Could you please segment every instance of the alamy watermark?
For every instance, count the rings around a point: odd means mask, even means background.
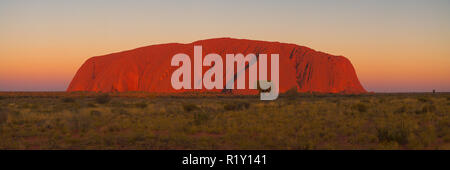
[[[245,73],[248,68],[249,72],[249,89],[258,89],[258,83],[261,90],[260,95],[260,100],[273,100],[277,99],[279,92],[279,54],[270,54],[271,63],[270,82],[267,78],[267,54],[260,54],[257,56],[252,53],[245,55],[241,54],[226,54],[226,66],[225,89],[234,89],[235,79],[237,80],[237,89],[245,89],[246,75]],[[203,87],[209,90],[214,89],[224,89],[223,69],[224,69],[222,57],[218,54],[214,53],[207,54],[203,60],[202,46],[194,46],[194,63],[193,67],[194,73],[194,89],[202,89]],[[192,66],[190,58],[187,54],[179,53],[172,57],[171,66],[181,66],[173,72],[171,79],[171,84],[173,88],[177,90],[182,89],[192,89],[191,84],[191,68]],[[202,76],[202,66],[213,66],[203,74]],[[237,68],[237,73],[234,73],[235,69],[234,68],[236,62]],[[257,76],[257,71],[259,71],[259,76]],[[245,66],[247,62],[249,66]]]

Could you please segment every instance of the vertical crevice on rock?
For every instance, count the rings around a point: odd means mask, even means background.
[[[94,80],[96,78],[95,73],[95,60],[93,63],[92,79]]]

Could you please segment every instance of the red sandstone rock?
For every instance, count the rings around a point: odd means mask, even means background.
[[[279,54],[280,70],[280,92],[282,93],[292,88],[296,87],[299,92],[344,93],[366,93],[366,90],[361,86],[351,62],[346,58],[342,56],[335,56],[293,44],[274,42],[258,41],[242,39],[219,38],[213,39],[202,40],[187,44],[172,43],[168,44],[153,45],[122,52],[99,56],[90,58],[83,64],[74,77],[67,90],[68,92],[77,91],[114,92],[135,91],[160,92],[165,93],[189,91],[208,91],[204,88],[200,90],[176,90],[171,87],[171,74],[179,67],[174,67],[170,65],[172,57],[178,53],[184,53],[189,55],[193,64],[194,59],[193,50],[194,45],[203,45],[203,57],[207,54],[212,53],[216,53],[222,56],[225,69],[225,58],[226,54],[234,54],[241,53],[245,55],[249,53],[260,54]],[[256,90],[234,90],[233,93],[256,93]],[[246,75],[246,89],[248,89],[248,69]],[[203,67],[203,73],[210,68]],[[267,65],[270,70],[270,58]],[[270,71],[268,71],[269,80],[270,78]],[[226,82],[224,76],[224,87]]]

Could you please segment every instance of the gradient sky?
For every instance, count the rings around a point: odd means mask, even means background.
[[[169,0],[151,1],[125,0],[121,1],[109,0],[0,0],[0,91],[61,91],[65,90],[78,69],[89,57],[106,54],[154,44],[175,42],[186,43],[202,39],[222,37],[242,38],[293,43],[336,55],[343,55],[350,59],[363,86],[369,91],[382,92],[420,92],[433,90],[450,92],[450,0],[330,0],[292,1],[237,0],[173,1]]]

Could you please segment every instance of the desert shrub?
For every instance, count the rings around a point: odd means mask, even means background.
[[[425,97],[419,97],[417,100],[420,102],[424,103],[427,102],[431,101],[431,100]]]
[[[60,105],[58,109],[67,110],[71,111],[69,112],[78,113],[80,111],[81,107],[82,106],[78,103],[68,103],[64,105]],[[48,109],[44,110],[40,110],[42,111],[46,111],[48,113],[52,112],[52,110]]]
[[[121,100],[115,100],[110,102],[110,106],[120,108],[126,108],[133,107],[136,105],[126,104],[128,103],[123,103],[123,101]]]
[[[111,99],[111,97],[107,94],[101,94],[103,95],[99,95],[95,98],[96,102],[100,104],[104,104],[108,103]]]
[[[362,99],[361,102],[366,103],[371,103],[369,99]]]
[[[185,112],[190,112],[196,110],[200,109],[199,108],[197,105],[193,104],[185,104],[184,103],[183,108]]]
[[[143,102],[139,103],[136,103],[135,106],[139,108],[142,108],[143,109],[147,107],[147,103]]]
[[[96,104],[92,103],[88,103],[87,106],[90,107],[97,107]]]
[[[96,110],[92,110],[90,113],[91,116],[100,116],[101,114],[101,112]]]
[[[91,122],[89,117],[77,115],[74,115],[68,119],[69,123],[69,128],[73,131],[85,132],[89,130],[91,127]]]
[[[0,125],[4,123],[6,123],[6,122],[8,118],[8,111],[6,109],[0,108]]]
[[[292,99],[297,98],[295,97],[299,96],[299,93],[297,92],[297,88],[296,86],[292,88],[285,92],[284,94],[287,98]]]
[[[407,109],[405,105],[402,105],[401,107],[394,111],[396,112],[393,113],[402,113],[406,112]]]
[[[126,109],[120,108],[115,108],[110,111],[113,113],[114,113],[122,115],[130,115],[130,114]]]
[[[403,127],[392,128],[390,127],[384,127],[382,128],[378,128],[377,131],[377,136],[379,141],[382,142],[396,142],[399,144],[403,145],[408,143],[408,138],[410,133],[409,130]]]
[[[250,103],[246,102],[236,102],[234,103],[229,103],[224,105],[224,109],[228,111],[235,110],[241,110],[248,109],[250,107]]]
[[[71,103],[75,102],[75,99],[70,97],[64,97],[62,100],[62,102],[67,103]]]
[[[271,102],[259,101],[258,96],[239,96],[205,97],[191,96],[169,97],[157,97],[147,100],[142,98],[126,97],[116,98],[110,93],[111,101],[104,105],[97,103],[95,99],[100,94],[92,93],[85,98],[61,94],[50,96],[36,96],[32,97],[15,94],[0,102],[0,125],[0,149],[19,149],[38,145],[40,149],[54,148],[67,149],[270,149],[437,149],[445,149],[450,141],[450,120],[447,113],[450,105],[449,94],[438,93],[434,96],[423,94],[376,94],[372,96],[316,95],[309,93],[299,93],[299,97],[294,100],[285,97]],[[71,97],[76,100],[72,103],[63,103],[63,97]],[[364,114],[359,112],[358,103],[362,103],[367,110]],[[140,101],[148,104],[146,109],[138,109]],[[419,97],[427,97],[431,102],[418,102]],[[426,114],[416,116],[415,111]],[[371,103],[366,103],[363,99],[368,99]],[[31,109],[38,105],[38,109]],[[79,113],[74,112],[79,108]]]
[[[428,105],[424,105],[421,110],[417,110],[416,113],[419,114],[431,112],[435,112],[436,111],[436,107],[432,104],[426,104]]]
[[[200,125],[206,123],[210,118],[210,114],[203,112],[198,112],[194,114],[194,124],[196,125]]]
[[[329,99],[329,102],[333,103],[340,104],[341,102],[339,98],[331,98],[333,99]]]
[[[365,104],[361,103],[358,103],[353,106],[356,110],[357,110],[362,113],[367,112],[368,108],[369,107]]]

